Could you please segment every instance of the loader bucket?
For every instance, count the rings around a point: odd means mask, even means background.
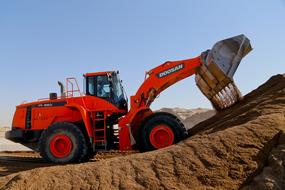
[[[240,35],[231,38],[220,41],[215,44],[212,49],[202,53],[201,58],[201,67],[198,67],[195,80],[198,87],[202,92],[211,102],[213,106],[216,110],[221,110],[231,106],[243,98],[239,90],[235,84],[233,78],[235,72],[240,63],[242,58],[248,54],[252,49],[249,39],[244,35]]]

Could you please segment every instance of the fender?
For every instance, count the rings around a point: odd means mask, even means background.
[[[128,117],[123,117],[119,120],[118,125],[119,123],[119,139],[120,143],[119,144],[120,150],[130,150],[132,149],[132,145],[136,144],[134,136],[135,137],[136,137],[138,132],[139,126],[140,124],[144,119],[145,118],[153,113],[151,109],[148,107],[143,107],[141,108],[136,110],[136,112],[131,112],[133,113],[132,115],[128,115]]]
[[[78,109],[81,114],[86,130],[89,137],[91,138],[93,137],[92,128],[90,121],[90,117],[87,110],[82,106],[78,104],[70,103],[69,103],[65,105],[66,107]]]

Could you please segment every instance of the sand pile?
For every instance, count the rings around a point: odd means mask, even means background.
[[[251,184],[246,185],[242,190],[257,189],[265,189],[284,190],[285,188],[285,133],[282,133],[283,137],[279,137],[279,145],[272,150],[267,160],[267,165],[263,168],[262,172],[255,177],[250,183]]]
[[[255,184],[269,188],[279,187],[284,189],[284,157],[279,153],[284,151],[284,136],[283,132],[285,125],[285,75],[279,75],[273,77],[267,82],[256,90],[246,96],[243,102],[229,109],[222,112],[192,128],[190,132],[192,136],[180,143],[165,149],[147,153],[130,155],[131,156],[114,158],[98,162],[36,169],[0,178],[0,186],[4,189],[119,189],[234,189],[255,189]]]

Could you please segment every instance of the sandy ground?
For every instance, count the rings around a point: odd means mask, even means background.
[[[44,167],[55,166],[56,164],[46,162],[38,153],[31,151],[2,151],[4,152],[0,152],[0,177],[5,176],[19,172]],[[107,152],[101,152],[97,154],[92,158],[91,158],[89,162],[95,162],[120,156],[125,156],[138,153],[137,151],[119,152],[121,151],[109,151]]]
[[[244,190],[249,190],[262,189],[267,190],[265,189],[284,190],[285,188],[285,133],[282,133],[279,139],[278,145],[271,151],[268,157],[267,162],[267,163],[260,173],[256,176],[254,178],[251,182],[241,189]]]
[[[14,174],[0,178],[0,189],[7,189],[273,189],[285,189],[284,148],[285,137],[284,133],[285,123],[285,75],[278,75],[273,77],[263,85],[247,95],[242,102],[217,114],[209,119],[202,122],[189,130],[189,137],[184,141],[170,147],[156,151],[122,157],[117,157],[96,162],[40,168]]]

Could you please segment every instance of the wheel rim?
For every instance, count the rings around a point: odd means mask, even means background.
[[[70,138],[66,135],[57,135],[53,137],[50,143],[50,150],[53,155],[58,158],[63,158],[69,156],[71,152],[73,145],[72,147],[72,142]]]
[[[172,145],[174,141],[174,134],[170,127],[169,127],[166,125],[159,125],[155,127],[154,127],[151,132],[150,135],[150,141],[153,147],[155,147],[157,149],[166,147]]]

